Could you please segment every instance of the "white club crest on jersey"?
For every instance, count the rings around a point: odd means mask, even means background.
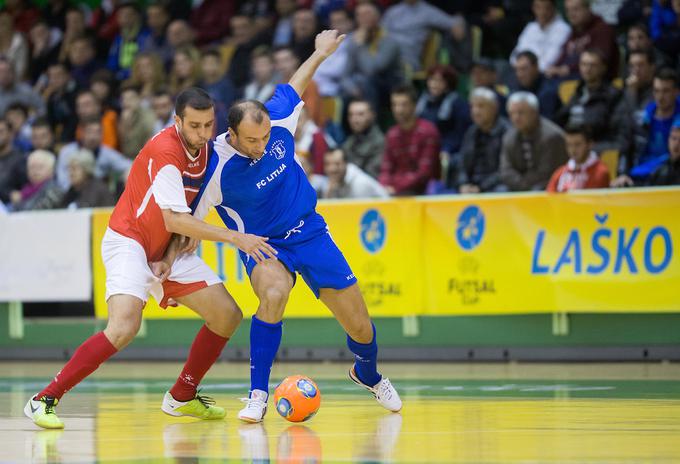
[[[276,140],[272,145],[270,150],[269,151],[274,155],[276,159],[280,160],[281,159],[285,156],[286,152],[283,140]]]

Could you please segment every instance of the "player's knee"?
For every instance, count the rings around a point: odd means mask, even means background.
[[[285,305],[288,299],[289,293],[289,289],[279,286],[274,285],[267,288],[263,293],[262,298],[262,302],[268,309],[276,311],[280,311]]]
[[[105,333],[107,337],[117,350],[120,350],[129,344],[136,336],[139,330],[139,325],[131,324],[119,324],[114,326],[107,326]]]
[[[361,321],[357,321],[353,323],[351,330],[350,337],[358,343],[367,344],[372,342],[374,336],[373,329],[370,322]]]

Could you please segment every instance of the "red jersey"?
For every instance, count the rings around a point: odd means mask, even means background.
[[[140,243],[145,251],[148,261],[159,261],[163,256],[172,234],[166,230],[161,209],[170,209],[176,212],[191,212],[189,206],[198,193],[206,171],[208,144],[201,148],[197,156],[192,156],[181,138],[177,128],[173,125],[161,131],[147,142],[133,162],[125,189],[112,214],[109,224],[111,229]]]

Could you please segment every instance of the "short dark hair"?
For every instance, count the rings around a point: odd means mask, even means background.
[[[408,84],[401,84],[392,88],[390,95],[392,96],[397,95],[405,95],[410,98],[414,104],[417,100],[417,93],[415,89],[412,85]]]
[[[228,127],[230,127],[236,134],[239,125],[242,122],[246,115],[250,114],[254,121],[258,124],[262,123],[265,115],[269,117],[269,113],[264,104],[256,100],[242,100],[233,104],[229,110],[227,118]]]
[[[52,127],[47,117],[46,116],[42,116],[37,118],[32,122],[31,126],[32,130],[33,128],[46,127],[52,130]]]
[[[645,23],[639,22],[630,26],[627,32],[631,30],[636,29],[642,31],[648,38],[649,36],[649,29],[648,27]]]
[[[348,103],[347,109],[348,107],[354,103],[363,103],[369,106],[370,110],[374,113],[376,113],[376,109],[371,101],[365,98],[360,97],[356,97],[351,99]]]
[[[203,89],[196,87],[189,87],[183,91],[176,97],[175,110],[176,115],[183,119],[186,107],[190,107],[196,110],[206,110],[214,108],[214,102],[208,93]]]
[[[343,162],[347,163],[348,162],[347,155],[343,149],[339,147],[335,148],[328,149],[324,155],[324,158],[331,153],[340,152],[342,157]]]
[[[636,49],[638,50],[634,50],[630,51],[628,59],[635,55],[640,55],[644,57],[649,64],[655,65],[655,59],[654,52],[650,49]]]
[[[152,97],[154,98],[158,98],[166,96],[173,100],[173,97],[171,93],[167,88],[164,87],[160,87],[162,88],[158,88],[153,94]]]
[[[565,134],[572,135],[581,135],[588,141],[592,141],[592,131],[590,127],[586,125],[582,124],[568,124],[564,130]]]
[[[5,114],[10,111],[14,111],[16,110],[22,112],[25,118],[28,118],[29,108],[24,104],[20,102],[14,102],[7,106],[6,111],[5,109]]]
[[[525,50],[523,51],[522,51],[516,55],[516,60],[521,59],[519,58],[524,58],[528,59],[530,63],[534,66],[538,66],[538,59],[537,55],[533,52],[529,50]]]
[[[664,81],[672,81],[674,87],[677,88],[679,87],[678,76],[677,72],[671,68],[666,67],[661,69],[656,73],[655,78]]]
[[[604,67],[608,67],[608,63],[607,58],[605,54],[600,48],[596,47],[589,47],[587,48],[581,52],[581,55],[586,53],[597,56],[600,61],[606,66]]]
[[[213,47],[205,50],[201,53],[201,58],[209,57],[213,57],[219,59],[217,60],[221,60],[221,55],[218,49],[217,49]]]

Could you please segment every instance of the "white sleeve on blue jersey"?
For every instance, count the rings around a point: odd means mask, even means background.
[[[273,95],[265,104],[270,116],[272,127],[282,127],[286,129],[294,136],[300,112],[304,103],[293,87],[288,84],[278,84]]]
[[[211,207],[216,206],[222,203],[221,175],[225,160],[220,157],[217,167],[212,173],[210,179],[204,179],[207,184],[197,205],[193,216],[203,220]]]

